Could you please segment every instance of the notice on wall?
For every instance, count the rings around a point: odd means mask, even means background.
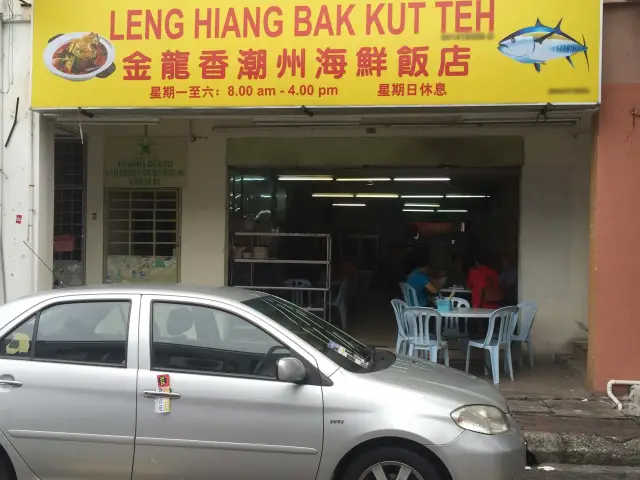
[[[108,255],[107,259],[105,283],[178,283],[178,278],[177,257],[155,256],[157,257],[143,256]]]
[[[105,165],[104,175],[106,188],[180,188],[186,186],[188,144],[186,138],[180,137],[168,137],[164,138],[150,137],[137,138],[133,137],[111,137],[106,140]]]

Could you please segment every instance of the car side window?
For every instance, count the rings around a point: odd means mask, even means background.
[[[258,327],[236,315],[214,308],[197,305],[163,302],[152,302],[152,368],[158,370],[172,370],[206,374],[220,374],[267,378],[275,378],[277,360],[282,357],[291,355],[289,349]]]
[[[51,306],[42,310],[4,337],[0,344],[0,355],[5,357],[24,358],[45,361],[56,361],[109,366],[125,366],[130,308],[130,302],[126,300],[116,301],[100,301],[70,302]]]
[[[35,328],[36,317],[35,315],[21,324],[3,338],[0,342],[0,356],[14,358],[30,358],[33,347],[33,336]]]

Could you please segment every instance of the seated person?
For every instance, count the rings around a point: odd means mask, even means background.
[[[438,293],[438,286],[432,281],[428,275],[428,269],[427,260],[421,257],[417,263],[418,266],[408,275],[406,282],[415,289],[418,303],[418,306],[425,307],[430,305],[429,297]]]
[[[500,286],[498,274],[493,268],[489,266],[489,262],[487,258],[479,255],[476,259],[475,266],[469,270],[467,281],[468,288],[472,290],[472,308],[485,308],[496,309],[501,307],[501,299]]]

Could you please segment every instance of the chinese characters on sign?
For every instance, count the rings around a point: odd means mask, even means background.
[[[350,68],[354,68],[356,77],[379,77],[390,68],[387,47],[361,47],[355,54],[353,60],[349,57],[347,49],[329,48],[316,50],[315,79],[329,78],[335,80],[343,79],[348,73]],[[159,60],[162,81],[178,80],[227,80],[229,72],[229,55],[226,50],[202,51],[199,56],[199,72],[193,76],[189,69],[190,52],[164,51]],[[397,78],[409,77],[414,79],[431,77],[429,46],[412,47],[404,46],[396,51],[395,67]],[[468,76],[471,57],[471,48],[457,45],[441,49],[433,74],[439,78]],[[267,50],[248,49],[239,51],[237,74],[233,79],[242,80],[262,80],[267,78]],[[192,99],[219,96],[222,90],[213,87],[214,83],[199,83],[180,89],[170,85],[151,85],[148,96],[153,99],[173,99],[180,96]],[[297,51],[285,49],[278,55],[276,77],[307,78],[307,52],[304,48]],[[123,59],[124,80],[153,80],[149,74],[153,59],[137,51]],[[423,96],[428,96],[433,88],[435,95],[446,95],[444,83],[439,81],[434,87],[427,83],[420,86]],[[250,96],[254,89],[247,86],[240,95]],[[383,93],[386,83],[379,86],[378,96],[387,96]],[[227,91],[228,96],[233,96],[236,92],[229,87]],[[395,93],[394,96],[404,96],[404,93]],[[403,92],[398,86],[394,91]],[[300,94],[294,90],[293,95]],[[408,84],[409,92],[412,84]],[[411,96],[416,94],[406,93]]]

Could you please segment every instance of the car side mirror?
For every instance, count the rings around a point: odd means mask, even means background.
[[[286,357],[278,359],[277,363],[277,380],[289,383],[300,383],[305,380],[307,373],[304,364],[298,359],[291,357]]]

